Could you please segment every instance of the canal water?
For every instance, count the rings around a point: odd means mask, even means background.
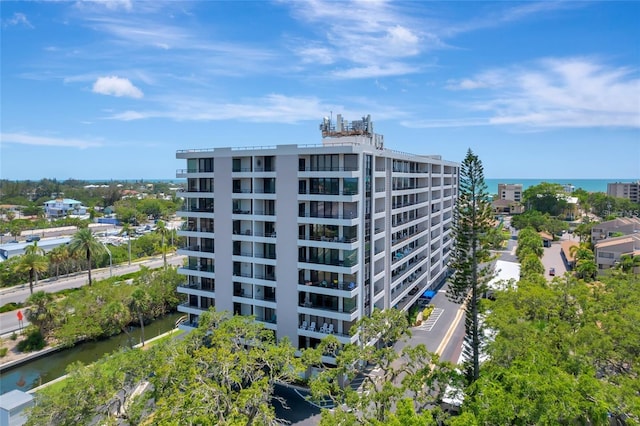
[[[0,375],[0,395],[15,389],[26,391],[65,375],[67,366],[74,362],[79,361],[85,364],[93,363],[105,355],[111,353],[120,348],[132,346],[141,342],[141,330],[135,326],[129,333],[122,333],[105,340],[84,342],[71,348],[49,354],[6,371]],[[164,333],[174,328],[176,322],[183,314],[173,313],[144,326],[145,341]]]

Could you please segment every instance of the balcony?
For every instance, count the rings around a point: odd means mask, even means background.
[[[305,258],[301,257],[297,260],[300,262],[324,265],[346,267],[352,267],[358,264],[356,260],[351,260],[347,259],[341,260],[328,260],[315,257]]]
[[[299,172],[338,172],[343,171],[350,172],[354,172],[359,170],[357,166],[340,167],[336,166],[332,166],[328,167],[298,167]]]
[[[323,219],[357,219],[358,217],[357,211],[356,212],[348,213],[343,215],[335,214],[325,214],[321,215],[316,213],[315,214],[311,213],[299,213],[298,217],[316,218]]]
[[[298,306],[305,308],[329,312],[342,313],[351,314],[356,312],[357,308],[356,306],[344,308],[332,307],[324,305],[315,304],[311,302],[300,302]]]
[[[334,289],[347,291],[351,291],[357,289],[357,284],[354,282],[343,282],[335,280],[333,281],[327,281],[327,280],[312,282],[314,281],[307,280],[298,284],[301,286],[308,286],[313,287]],[[304,287],[297,289],[300,291],[304,291]]]
[[[204,272],[215,273],[215,269],[214,265],[188,265],[186,266],[180,267],[179,270],[188,271],[195,271]]]
[[[201,252],[208,253],[214,253],[214,247],[212,246],[188,245],[186,246],[178,247],[178,250],[183,251]]]
[[[207,309],[201,308],[196,305],[192,305],[188,302],[185,302],[178,305],[177,309],[179,312],[188,313],[196,315],[200,315],[207,311],[208,307]]]
[[[303,235],[299,235],[297,239],[301,240],[316,241],[329,242],[346,243],[350,244],[358,241],[357,237],[349,237],[327,236],[316,236],[312,235],[307,238]]]
[[[299,190],[298,193],[300,195],[310,195],[333,196],[353,196],[358,195],[358,191],[356,190],[331,191],[326,191],[304,190]]]

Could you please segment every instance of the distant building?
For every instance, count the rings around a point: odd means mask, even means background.
[[[33,245],[31,242],[20,242],[16,243],[0,244],[0,261],[8,259],[12,257],[24,254],[28,246]],[[50,238],[38,240],[38,247],[42,249],[47,253],[56,247],[64,244],[68,244],[72,239],[68,237],[59,237],[57,238]]]
[[[505,214],[521,214],[524,210],[524,206],[519,202],[508,200],[497,199],[492,202],[492,206],[493,210],[496,215]]]
[[[635,217],[631,218],[623,217],[593,225],[591,232],[591,241],[594,245],[599,241],[610,238],[626,235],[630,235],[636,233],[640,233],[640,218]]]
[[[545,247],[551,247],[551,245],[553,241],[553,235],[552,235],[549,233],[542,231],[540,232],[538,232],[542,240],[544,248]]]
[[[69,215],[83,215],[87,213],[87,208],[81,204],[82,202],[72,199],[65,198],[63,199],[57,198],[44,203],[45,214],[51,218],[63,217]]]
[[[500,200],[506,200],[518,202],[522,201],[523,188],[523,184],[509,184],[499,183],[498,186],[498,195]]]
[[[615,266],[620,262],[620,258],[624,255],[628,255],[635,256],[640,255],[640,233],[610,238],[602,240],[595,244],[595,257],[599,272],[609,269]]]
[[[635,182],[630,182],[622,183],[624,182],[608,183],[607,186],[607,195],[612,197],[621,198],[625,198],[635,203],[640,203],[640,180]]]

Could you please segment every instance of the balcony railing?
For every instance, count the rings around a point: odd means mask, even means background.
[[[351,267],[357,265],[357,261],[345,259],[346,260],[328,260],[312,257],[307,258],[299,257],[298,261],[301,262],[326,265],[346,267]]]
[[[196,283],[190,283],[184,282],[186,283],[182,283],[178,284],[178,287],[199,290],[204,291],[215,292],[215,286],[204,286],[200,284]]]
[[[312,282],[314,281],[307,280],[298,284],[302,285],[314,287],[335,289],[349,291],[356,289],[357,285],[355,282],[344,282],[335,280],[333,281],[327,281],[327,280]]]
[[[336,214],[325,214],[321,215],[316,213],[317,214],[307,213],[299,213],[298,217],[320,218],[327,219],[357,219],[359,214],[355,213],[349,213],[344,215]]]
[[[201,252],[214,253],[214,247],[210,247],[197,245],[188,245],[184,246],[177,248],[181,250],[194,251]]]
[[[307,237],[298,235],[298,239],[303,240],[330,242],[347,243],[352,243],[358,241],[357,237],[348,237],[326,236],[311,236]]]
[[[215,269],[214,265],[189,265],[182,267],[185,269],[196,271],[215,273]]]
[[[352,313],[358,310],[356,306],[345,308],[335,308],[327,306],[314,304],[310,302],[301,302],[298,306],[313,309],[333,312],[342,313]]]
[[[342,195],[349,196],[358,195],[358,191],[356,190],[331,191],[323,191],[305,190],[299,190],[298,194],[301,195]]]
[[[358,171],[358,166],[340,167],[335,166],[337,167],[299,167],[299,171],[302,172],[327,172],[334,171],[332,172],[341,171],[348,171],[346,172]]]
[[[233,276],[240,277],[249,278],[253,278],[253,274],[249,273],[234,272],[233,275]]]
[[[271,281],[276,281],[276,278],[274,274],[266,274],[256,273],[255,276],[256,279]]]

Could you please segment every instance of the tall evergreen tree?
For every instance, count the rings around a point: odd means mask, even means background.
[[[481,345],[480,338],[478,302],[492,273],[492,266],[488,263],[491,258],[487,241],[484,237],[492,226],[492,210],[484,178],[483,166],[478,157],[469,149],[460,169],[458,198],[454,212],[453,236],[455,244],[449,265],[453,272],[448,290],[448,297],[457,303],[466,303],[466,340],[470,343],[472,360],[468,374],[470,380],[475,381],[479,376],[479,354]]]

